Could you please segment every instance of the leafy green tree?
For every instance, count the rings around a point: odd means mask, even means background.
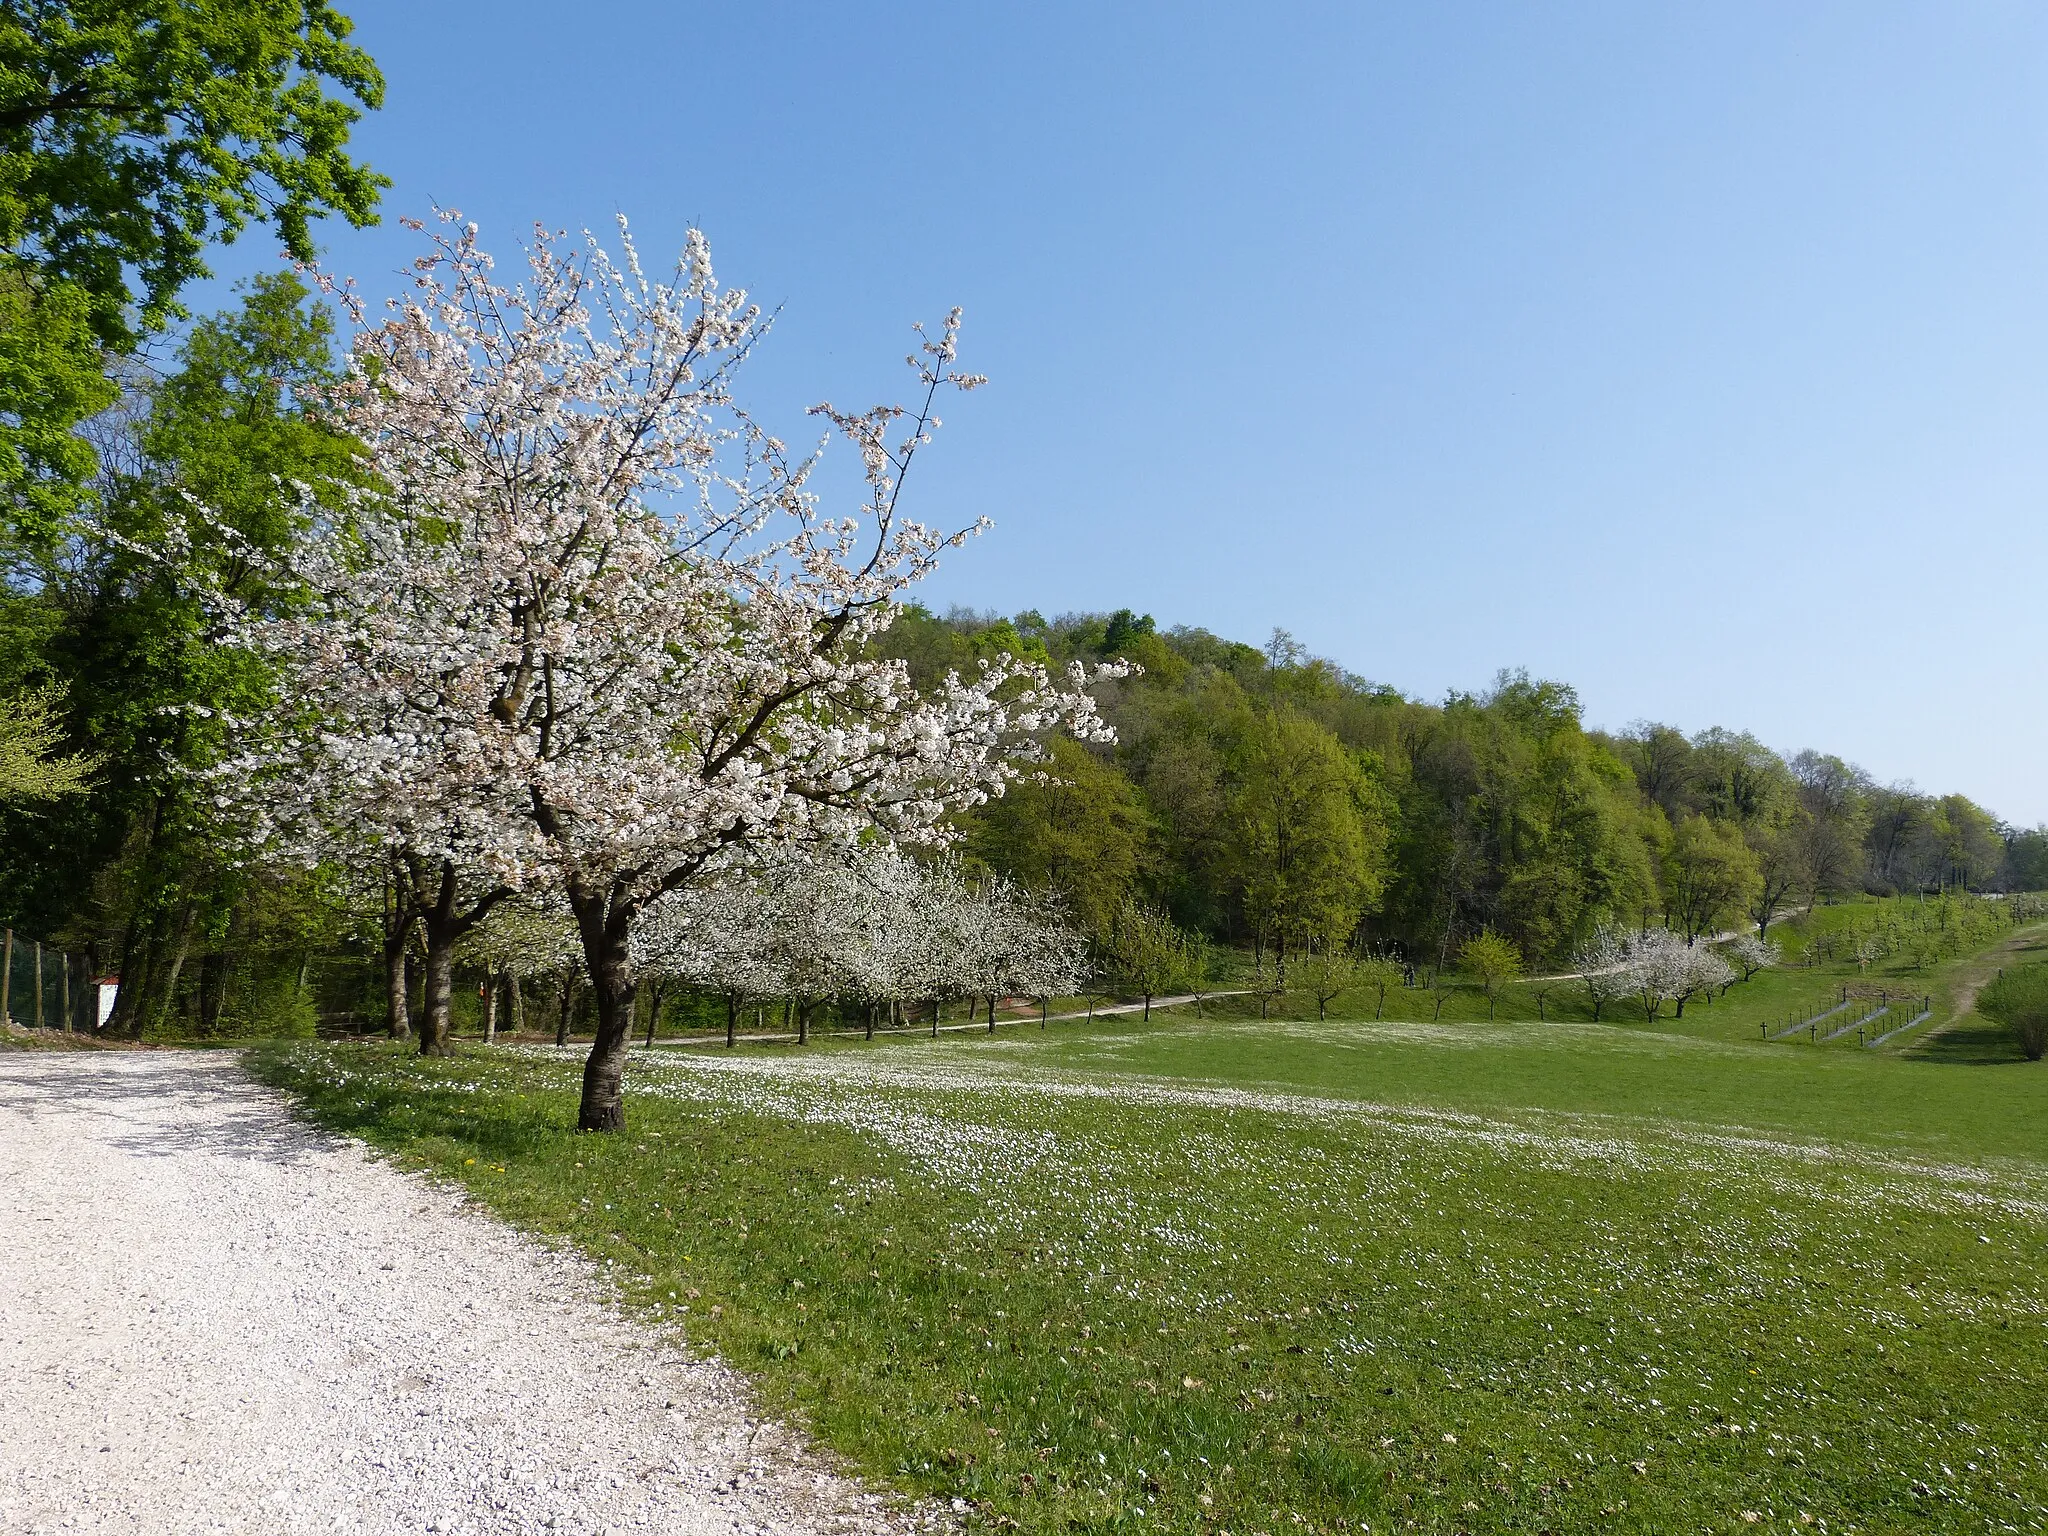
[[[37,0],[9,5],[0,16],[0,249],[32,263],[48,280],[73,284],[90,297],[93,325],[105,342],[125,350],[137,333],[180,313],[175,295],[206,270],[202,253],[213,240],[232,241],[253,219],[266,219],[295,259],[313,259],[310,220],[333,211],[359,226],[371,223],[384,180],[347,156],[347,139],[362,110],[382,104],[383,81],[370,57],[349,41],[353,23],[322,0]]]
[[[1388,806],[1366,766],[1328,731],[1296,710],[1277,707],[1254,712],[1240,722],[1231,754],[1228,799],[1228,859],[1254,933],[1284,950],[1294,934],[1349,932],[1379,895],[1385,879]]]
[[[1867,815],[1865,796],[1868,777],[1838,757],[1809,750],[1800,751],[1789,763],[1799,813],[1790,824],[1809,907],[1821,896],[1837,894],[1848,888],[1856,876]]]
[[[1770,925],[1798,887],[1807,869],[1799,824],[1805,813],[1797,810],[1788,820],[1779,820],[1745,829],[1745,838],[1752,854],[1756,875],[1746,906],[1746,916],[1757,925],[1758,939],[1766,938]]]
[[[970,827],[969,847],[979,858],[1028,887],[1057,891],[1087,933],[1105,933],[1125,897],[1134,886],[1147,845],[1149,825],[1134,786],[1116,767],[1067,737],[1050,742],[1051,760],[1043,777],[1020,781],[977,814]]]
[[[1126,897],[1116,912],[1109,935],[1108,949],[1117,977],[1128,990],[1141,994],[1147,1021],[1154,998],[1189,986],[1196,957],[1187,936],[1164,914],[1132,897]]]
[[[1460,962],[1463,969],[1481,988],[1489,1004],[1489,1019],[1495,1016],[1500,990],[1520,976],[1522,970],[1521,957],[1514,944],[1487,929],[1468,939],[1460,950]]]
[[[1736,826],[1697,814],[1686,816],[1677,826],[1662,861],[1662,890],[1666,922],[1690,943],[1715,931],[1725,917],[1744,908],[1757,882],[1756,862]]]
[[[2003,883],[2008,891],[2025,892],[2048,890],[2048,825],[2030,829],[2011,829],[2006,833]]]
[[[1312,941],[1294,967],[1294,981],[1316,1000],[1319,1020],[1326,1020],[1328,1005],[1351,989],[1358,979],[1359,961],[1344,935],[1332,934]]]
[[[58,533],[85,506],[98,463],[90,441],[75,430],[79,422],[113,405],[119,387],[108,378],[101,344],[91,328],[89,296],[74,284],[48,281],[23,262],[0,259],[0,500],[12,548],[0,547],[0,557],[10,564],[32,553],[47,552]]]
[[[2013,1030],[2028,1061],[2038,1061],[2048,1054],[2048,965],[2035,964],[2006,970],[1979,993],[1977,1005],[1980,1012]]]
[[[1624,760],[1631,770],[1644,801],[1660,808],[1668,818],[1675,818],[1685,811],[1694,780],[1693,746],[1681,731],[1671,726],[1648,721],[1637,721],[1624,732],[1618,742]]]
[[[331,319],[294,278],[280,277],[253,283],[239,309],[195,325],[170,376],[154,389],[133,427],[130,471],[105,486],[99,518],[117,538],[79,540],[41,570],[34,591],[10,596],[11,611],[37,610],[51,621],[38,646],[37,666],[70,683],[69,739],[90,743],[106,762],[91,791],[52,809],[49,837],[8,839],[0,863],[0,899],[50,932],[75,921],[109,939],[125,982],[116,1009],[121,1028],[141,1030],[173,997],[191,951],[233,930],[247,884],[224,859],[207,801],[193,792],[190,772],[212,758],[222,712],[255,713],[271,706],[269,683],[260,663],[211,644],[211,619],[187,579],[203,572],[249,602],[268,604],[293,599],[264,585],[247,549],[279,551],[293,535],[297,497],[279,478],[315,483],[352,472],[350,445],[310,420],[306,403],[332,375]],[[188,493],[212,506],[227,535],[186,548],[165,543],[166,514]]]
[[[1752,735],[1715,728],[1698,733],[1694,738],[1688,806],[1720,820],[1747,826],[1767,817],[1791,792],[1790,776],[1782,759]],[[1672,817],[1673,826],[1684,818]]]
[[[1997,834],[1996,818],[1963,795],[1951,795],[1940,798],[1930,822],[1931,837],[1939,851],[1942,886],[1973,889],[1986,882],[2002,862],[2004,847]]]

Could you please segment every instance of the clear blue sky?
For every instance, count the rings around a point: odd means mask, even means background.
[[[650,257],[702,226],[725,279],[784,309],[750,394],[798,437],[802,404],[896,395],[909,322],[966,306],[966,360],[994,382],[955,409],[912,497],[928,521],[997,520],[935,583],[929,599],[1012,611],[1132,608],[1258,643],[1277,625],[1356,672],[1430,698],[1517,665],[1576,685],[1591,723],[1745,727],[1786,751],[1813,744],[2028,823],[2048,819],[2048,176],[2048,10],[2029,4],[1115,5],[552,4],[342,0],[389,79],[389,101],[357,143],[394,180],[389,215],[459,206],[507,256],[532,220],[579,227],[628,212]],[[379,232],[326,231],[334,264],[378,292],[410,247],[390,219]],[[265,254],[257,239],[220,264],[226,276]]]

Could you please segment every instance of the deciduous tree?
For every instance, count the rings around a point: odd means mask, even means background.
[[[243,625],[236,638],[284,669],[297,709],[251,734],[233,779],[251,786],[252,832],[278,846],[388,848],[465,869],[480,893],[558,882],[578,923],[599,1018],[578,1117],[583,1129],[618,1130],[633,993],[630,932],[648,903],[712,874],[726,856],[778,843],[841,844],[867,832],[908,843],[945,841],[949,814],[1001,792],[1049,731],[1101,734],[1079,665],[1059,684],[1035,663],[999,660],[920,695],[872,646],[902,597],[963,534],[941,534],[898,513],[902,479],[933,428],[937,392],[980,382],[955,369],[957,313],[914,360],[923,394],[918,408],[824,413],[862,456],[867,503],[851,516],[823,516],[809,484],[813,460],[795,460],[736,403],[730,384],[763,325],[743,293],[720,288],[698,234],[671,277],[648,278],[626,237],[622,262],[537,231],[525,286],[501,286],[471,227],[457,227],[416,264],[414,295],[354,339],[351,373],[332,404],[364,448],[381,493],[357,496],[348,517],[314,520],[293,570],[315,598],[307,612]]]

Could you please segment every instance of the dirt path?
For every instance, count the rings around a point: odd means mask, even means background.
[[[1999,944],[1969,959],[1954,980],[1954,991],[1949,995],[1947,1016],[1919,1036],[1910,1048],[1921,1051],[1971,1015],[1977,995],[1997,974],[2007,959],[2018,950],[2039,942],[2048,934],[2048,926],[2036,923],[2020,927]]]
[[[22,1053],[0,1057],[0,1523],[4,1532],[501,1533],[903,1532],[911,1524],[751,1413],[740,1381],[719,1364],[697,1360],[598,1303],[603,1284],[583,1263],[550,1253],[442,1192],[290,1119],[279,1096],[250,1082],[225,1053]]]

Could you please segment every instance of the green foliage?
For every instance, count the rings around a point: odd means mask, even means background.
[[[1521,957],[1514,945],[1488,930],[1474,936],[1462,946],[1459,957],[1462,968],[1480,987],[1488,1001],[1490,1018],[1495,1008],[1502,988],[1521,975]]]
[[[351,160],[344,150],[361,108],[381,105],[383,81],[369,56],[348,41],[353,24],[323,0],[42,0],[8,7],[0,22],[0,247],[91,296],[93,325],[105,342],[126,349],[136,332],[178,314],[177,291],[206,272],[202,252],[214,239],[231,240],[254,219],[267,219],[292,257],[312,260],[311,218],[336,211],[358,226],[370,224],[384,179]],[[325,94],[330,83],[354,101]]]
[[[1373,776],[1371,762],[1347,751],[1329,731],[1295,709],[1281,706],[1241,712],[1226,737],[1224,862],[1253,930],[1283,945],[1299,934],[1349,932],[1376,901],[1384,883],[1387,804]]]
[[[1757,862],[1736,825],[1691,813],[1678,824],[1663,854],[1660,871],[1666,923],[1690,941],[1717,931],[1724,921],[1744,910],[1758,884]]]
[[[10,699],[0,699],[0,803],[54,800],[83,792],[101,760],[89,755],[60,755],[59,747],[65,735],[61,718],[62,690],[47,687]]]
[[[83,420],[109,407],[118,396],[118,388],[107,376],[100,342],[92,330],[89,296],[74,284],[49,281],[19,260],[0,258],[0,503],[6,531],[0,554],[9,564],[25,551],[44,551],[85,505],[98,461],[90,443],[74,429]]]
[[[1979,1011],[2011,1029],[2029,1061],[2040,1061],[2048,1051],[2048,964],[2034,964],[2006,970],[1980,992],[1977,1002]]]
[[[1150,821],[1129,778],[1085,746],[1065,738],[1055,738],[1043,774],[1016,783],[971,823],[968,846],[976,856],[1029,886],[1058,892],[1087,933],[1107,933],[1117,910],[1135,884],[1149,843]]]
[[[1195,986],[1204,958],[1169,917],[1127,896],[1115,913],[1107,938],[1107,954],[1115,977],[1126,990],[1141,995],[1149,1006],[1152,998]]]
[[[239,309],[194,326],[168,378],[135,399],[101,477],[96,522],[114,535],[77,537],[0,601],[12,630],[23,637],[19,676],[59,678],[69,685],[65,741],[88,744],[105,761],[90,790],[38,811],[32,838],[15,811],[0,846],[0,905],[19,926],[93,937],[123,978],[121,1029],[139,1030],[168,1015],[185,981],[181,956],[202,957],[215,934],[225,936],[250,885],[225,857],[223,836],[189,777],[218,751],[220,714],[252,715],[275,706],[266,672],[257,660],[212,644],[212,617],[192,593],[191,575],[204,572],[255,605],[290,603],[297,594],[270,588],[246,550],[279,551],[296,534],[298,493],[278,479],[319,483],[350,473],[350,445],[307,420],[305,399],[332,375],[331,320],[295,279],[281,276],[252,283]],[[165,539],[170,515],[189,493],[210,503],[221,526],[186,545]]]

